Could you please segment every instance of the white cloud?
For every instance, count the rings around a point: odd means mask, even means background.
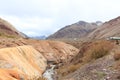
[[[19,30],[23,32],[28,35],[31,35],[33,33],[34,36],[36,33],[37,37],[39,35],[44,35],[46,33],[50,33],[45,31],[47,31],[53,28],[52,26],[54,21],[53,19],[45,18],[34,17],[28,18],[21,18],[16,16],[12,16],[5,15],[1,16],[1,17],[9,22]]]
[[[116,17],[120,15],[120,9],[119,11],[120,4],[119,6],[120,0],[0,0],[0,17],[2,17],[7,20],[11,23],[19,30],[29,35],[33,34],[34,35],[41,35],[45,34],[46,35],[51,34],[57,30],[67,25],[71,24],[80,20],[82,20],[90,22],[98,20],[105,21],[109,20]]]

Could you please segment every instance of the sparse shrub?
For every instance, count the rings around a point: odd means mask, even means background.
[[[94,73],[101,79],[107,75],[105,72],[102,72],[98,71]]]
[[[117,78],[118,79],[120,80],[120,75],[118,75]]]
[[[66,76],[66,75],[75,71],[80,67],[77,65],[71,65],[66,68],[60,70],[63,70],[59,72],[63,73],[62,74],[62,76]]]
[[[81,67],[82,66],[92,61],[96,61],[95,60],[104,56],[108,54],[109,54],[109,52],[113,49],[114,45],[113,43],[109,41],[99,40],[98,41],[88,42],[82,44],[80,50],[80,51],[76,57],[74,57],[70,63],[70,64],[63,66],[57,70],[57,74],[59,75],[63,75],[58,78],[62,80],[61,78],[62,78],[67,75],[75,71]],[[106,76],[105,75],[104,73],[98,73],[98,75],[102,76]]]
[[[9,35],[4,35],[8,38],[15,38],[15,36]]]
[[[32,79],[28,79],[31,80],[48,80],[46,78],[42,77],[35,77]]]
[[[69,67],[69,71],[71,71],[69,73],[73,72],[77,70],[80,66],[81,65],[72,65]]]
[[[62,78],[63,77],[75,71],[80,68],[80,66],[83,64],[78,64],[74,65],[64,66],[57,70],[57,74],[62,74]]]
[[[0,32],[0,36],[4,36],[4,33]]]
[[[120,53],[115,53],[114,56],[115,61],[116,60],[120,60]]]
[[[83,62],[87,63],[91,61],[102,57],[108,54],[109,54],[109,53],[112,49],[113,48],[113,44],[111,42],[107,41],[98,41],[94,42],[88,45],[89,46],[91,46],[87,49],[86,50],[84,53]]]
[[[13,35],[9,35],[1,32],[0,35],[1,36],[9,38],[15,38],[15,36]]]
[[[10,44],[6,44],[7,48],[8,47],[12,46]]]
[[[108,54],[109,52],[109,50],[105,49],[102,47],[101,48],[97,50],[93,50],[92,55],[91,53],[91,58],[97,59],[102,57]]]

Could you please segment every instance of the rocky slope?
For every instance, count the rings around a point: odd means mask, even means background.
[[[59,73],[57,75],[58,80],[120,80],[120,75],[119,77],[120,73],[120,46],[115,44],[116,43],[112,41],[102,40],[96,40],[98,41],[94,41],[83,43],[82,47],[80,48],[80,52],[67,64],[63,66],[57,70],[55,70]]]
[[[10,69],[12,73],[12,70],[11,69],[15,68],[19,70],[25,74],[29,79],[31,78],[32,80],[35,76],[36,77],[42,76],[42,74],[45,70],[47,66],[47,62],[43,55],[37,51],[31,46],[18,46],[20,47],[6,48],[0,49],[0,68],[4,70],[3,68],[8,69]]]
[[[61,80],[97,80],[95,79],[100,80],[120,80],[120,64],[119,66],[120,62],[120,52],[119,54],[120,50],[120,46],[116,45],[114,45],[114,46],[108,55],[102,57],[97,59],[97,60],[87,63],[84,65],[80,67],[74,72],[70,74],[63,79]],[[114,57],[117,56],[117,59]]]
[[[0,38],[1,36],[4,37],[10,38],[21,37],[26,37],[23,35],[17,30],[8,22],[0,18]]]
[[[8,38],[10,39],[3,38],[5,39],[1,38],[0,39],[0,48],[13,47],[19,46],[30,45],[32,46],[43,55],[44,55],[45,58],[49,61],[58,62],[56,63],[61,62],[66,62],[75,56],[79,51],[78,49],[70,45],[63,42],[58,41],[42,40],[26,39],[12,39]]]
[[[84,21],[80,21],[71,25],[69,25],[61,29],[52,35],[51,35],[46,39],[62,39],[71,38],[69,39],[74,38],[80,38],[84,37],[89,33],[95,29],[100,25],[100,21],[99,23],[89,23]]]
[[[27,80],[27,78],[20,70],[14,69],[0,69],[0,80],[24,80],[22,79]]]
[[[34,46],[36,50],[37,49],[41,54],[43,54],[48,61],[52,61],[57,63],[62,62],[66,62],[74,57],[79,51],[78,49],[70,45],[63,42],[57,41],[43,40],[35,40],[31,39],[26,41],[27,43],[28,44]]]
[[[110,37],[115,36],[120,36],[120,17],[118,17],[116,18],[104,23],[103,25],[92,32],[88,35],[89,40],[90,38],[93,39],[101,39]]]
[[[17,67],[17,69],[18,69],[28,76],[28,78],[30,74],[32,77],[33,73],[35,76],[35,74],[38,75],[37,73],[39,72],[38,69],[41,70],[41,68],[37,68],[37,66],[39,67],[44,67],[44,69],[39,73],[40,75],[45,71],[46,65],[44,65],[40,63],[42,62],[44,62],[44,58],[38,57],[41,55],[43,55],[46,59],[46,63],[43,64],[46,64],[48,61],[48,64],[52,62],[53,63],[62,63],[59,65],[58,66],[65,64],[73,58],[79,51],[78,49],[68,44],[66,44],[62,42],[58,41],[42,40],[26,39],[21,39],[23,38],[18,39],[6,38],[0,38],[0,53],[1,53],[0,55],[2,59],[1,60],[1,68],[0,66],[1,70],[3,68],[9,68],[11,71],[14,67],[13,66]],[[40,51],[36,53],[33,51],[30,50],[34,50],[30,47],[32,46],[38,51]],[[30,61],[34,61],[34,62],[34,63],[30,63]],[[36,63],[35,62],[38,62],[38,61],[39,59],[39,62],[39,63],[34,64]],[[29,46],[24,46],[26,45],[31,45]],[[42,61],[40,62],[40,59]],[[16,47],[19,46],[21,47]],[[31,57],[34,56],[33,58]],[[34,58],[35,56],[35,60]],[[37,65],[35,66],[33,65]],[[32,73],[31,71],[32,69]],[[19,74],[18,72],[17,74]],[[3,53],[5,54],[2,54]],[[34,70],[34,73],[33,72]]]
[[[115,61],[112,55],[113,54],[106,56],[97,60],[92,63],[89,63],[83,66],[73,73],[65,77],[67,78],[62,80],[97,80],[95,79],[100,80],[119,80],[113,76],[118,75],[119,75],[117,70],[113,69],[113,70],[109,68],[114,65]]]

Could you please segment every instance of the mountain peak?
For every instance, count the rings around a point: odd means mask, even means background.
[[[80,21],[74,24],[84,25],[88,22],[82,21]]]
[[[95,23],[99,26],[100,26],[104,23],[101,21],[96,21]]]
[[[90,23],[83,21],[79,21],[79,22],[66,26],[59,30],[55,33],[54,34],[49,36],[47,39],[62,39],[60,38],[64,39],[68,38],[72,39],[77,38],[81,38],[88,34],[90,32],[97,28],[97,25],[95,24]]]

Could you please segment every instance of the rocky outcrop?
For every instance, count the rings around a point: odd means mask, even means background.
[[[8,38],[1,39],[0,37],[0,48],[13,47],[19,46],[30,45],[32,46],[42,54],[43,54],[44,58],[45,56],[48,61],[61,62],[66,62],[75,56],[79,51],[78,49],[70,45],[63,42],[57,41],[43,40],[26,39],[6,39]]]
[[[6,48],[0,49],[0,68],[3,69],[3,68],[7,69],[11,69],[16,68],[21,71],[27,76],[28,76],[28,78],[40,77],[45,70],[47,65],[46,61],[47,62],[43,55],[37,51],[31,46],[18,46],[20,47]],[[6,74],[8,74],[7,72]]]
[[[78,49],[70,45],[63,42],[57,41],[43,40],[31,40],[33,39],[25,41],[30,45],[34,46],[36,50],[37,49],[41,54],[43,54],[48,61],[53,62],[58,62],[56,63],[62,62],[66,62],[71,59],[76,55],[78,55],[76,54],[80,51]]]

